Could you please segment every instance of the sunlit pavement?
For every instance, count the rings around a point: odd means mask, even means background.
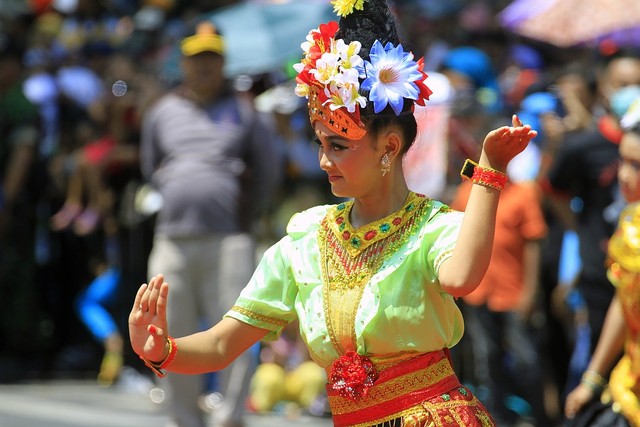
[[[48,381],[11,385],[0,385],[0,427],[73,427],[77,426],[88,427],[166,427],[169,421],[164,406],[153,402],[148,393],[116,386],[105,388],[89,380]],[[275,415],[255,415],[249,414],[245,417],[246,427],[281,427],[293,426],[328,427],[332,426],[330,419],[305,416],[292,418]]]

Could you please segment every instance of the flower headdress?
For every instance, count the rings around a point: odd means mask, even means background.
[[[311,123],[320,120],[333,131],[350,139],[360,139],[367,131],[361,117],[361,113],[366,110],[368,114],[386,114],[388,106],[396,116],[411,112],[413,103],[424,106],[432,91],[425,84],[426,77],[423,59],[415,60],[412,53],[404,50],[399,41],[394,18],[385,0],[333,0],[334,9],[341,18],[339,23],[332,21],[310,31],[302,47],[305,57],[293,68],[298,72],[296,94],[308,98],[308,103]]]

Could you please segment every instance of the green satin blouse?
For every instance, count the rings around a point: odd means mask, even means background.
[[[460,227],[463,213],[453,211],[443,204],[411,192],[404,207],[394,214],[359,229],[353,229],[348,220],[352,202],[316,207],[294,215],[287,226],[287,235],[265,252],[252,278],[226,316],[271,331],[265,339],[275,339],[287,324],[298,319],[301,333],[313,360],[323,367],[328,367],[344,352],[353,350],[362,355],[382,357],[412,352],[421,353],[452,347],[462,338],[464,327],[462,316],[452,296],[444,291],[439,284],[437,273],[442,262],[451,255]]]

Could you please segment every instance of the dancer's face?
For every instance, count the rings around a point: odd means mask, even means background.
[[[626,201],[630,203],[640,201],[640,133],[634,132],[626,132],[623,137],[620,143],[619,149],[621,161],[618,173],[618,178],[621,191]]]
[[[316,136],[315,141],[319,146],[318,155],[320,166],[327,174],[333,194],[339,197],[364,197],[377,189],[382,176],[381,171],[381,159],[384,154],[383,149],[377,147],[385,144],[377,144],[369,134],[358,140],[349,140],[333,132],[319,121],[314,126]]]

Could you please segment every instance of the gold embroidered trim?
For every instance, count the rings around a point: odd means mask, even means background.
[[[384,356],[370,355],[369,358],[378,372],[380,372],[388,368],[396,365],[403,362],[416,358],[417,353],[414,351],[403,351],[401,352],[386,354]]]
[[[339,108],[333,111],[328,104],[323,105],[318,95],[319,90],[323,90],[315,86],[311,86],[309,91],[308,102],[308,106],[310,122],[312,126],[318,120],[334,132],[345,137],[350,140],[358,140],[364,137],[367,131],[366,127],[357,114],[350,113],[344,108]]]
[[[355,230],[350,223],[349,218],[353,205],[353,201],[342,203],[329,211],[326,216],[326,223],[331,229],[335,236],[339,238],[345,242],[344,247],[348,252],[350,256],[354,257],[371,245],[384,239],[406,225],[407,222],[416,217],[412,214],[418,208],[430,200],[423,195],[412,192],[410,192],[402,208],[398,211],[386,217]]]
[[[398,397],[404,395],[423,389],[427,386],[434,384],[454,374],[453,370],[448,359],[445,358],[432,365],[426,367],[417,371],[393,378],[380,384],[376,384],[368,390],[368,394],[366,400],[367,407],[381,404]],[[362,402],[356,401],[337,395],[338,396],[329,396],[329,400],[332,413],[339,415],[353,412],[363,409]],[[369,425],[374,425],[379,422],[370,422]]]
[[[396,413],[390,417],[386,417],[383,419],[375,420],[372,422],[360,423],[351,427],[416,427],[427,426],[427,424],[418,423],[416,424],[407,424],[407,420],[424,421],[426,420],[426,415],[424,410],[419,404],[412,407]]]
[[[350,224],[348,218],[354,202],[349,202],[338,205],[329,210],[322,222],[318,232],[318,240],[321,251],[321,264],[324,287],[323,291],[324,309],[328,332],[335,349],[341,354],[356,349],[355,317],[365,285],[380,268],[383,262],[387,259],[405,243],[420,223],[419,219],[428,211],[429,199],[410,191],[406,203],[399,211],[380,220],[356,230]]]
[[[453,249],[449,249],[451,250],[448,250],[441,252],[435,260],[434,265],[436,269],[444,259],[448,257],[453,253]]]
[[[495,427],[494,423],[488,414],[483,410],[480,401],[474,396],[469,400],[452,399],[448,401],[438,402],[426,401],[403,410],[384,418],[355,424],[349,427],[383,427],[390,426],[413,427],[442,427],[454,425],[465,426],[469,421],[462,418],[458,411],[460,407],[469,407],[473,408],[473,415],[482,427]]]
[[[422,405],[429,414],[434,427],[441,427],[453,425],[460,425],[458,426],[468,425],[468,420],[464,420],[455,409],[462,406],[475,407],[475,416],[482,426],[495,426],[488,414],[480,409],[480,403],[475,396],[470,400],[453,400],[441,402],[435,402],[425,401]]]
[[[231,310],[239,313],[252,319],[271,324],[281,327],[286,327],[288,324],[288,322],[278,319],[259,314],[249,310],[235,304],[231,309]]]

